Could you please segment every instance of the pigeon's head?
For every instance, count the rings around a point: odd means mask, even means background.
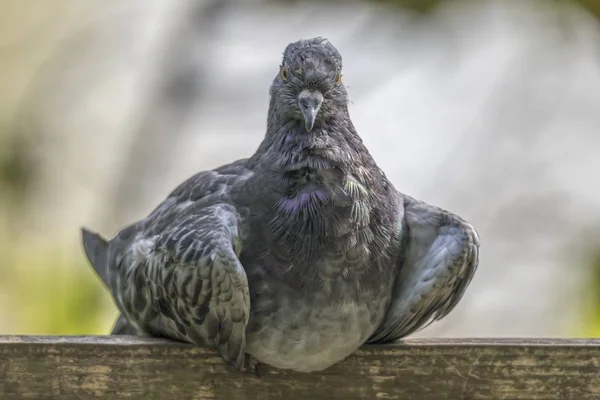
[[[285,50],[280,68],[271,88],[271,107],[280,119],[301,121],[307,132],[311,130],[320,121],[333,118],[341,112],[347,112],[347,93],[342,82],[342,57],[336,48],[325,38],[318,37],[289,44]]]

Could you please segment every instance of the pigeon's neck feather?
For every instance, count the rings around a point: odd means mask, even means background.
[[[385,241],[386,234],[381,231],[390,228],[380,219],[389,199],[386,193],[385,180],[348,119],[348,123],[322,124],[309,133],[298,123],[281,124],[277,131],[269,131],[261,147],[249,162],[255,174],[250,184],[260,188],[261,195],[253,211],[252,228],[256,238],[264,248],[260,251],[261,262],[269,272],[289,281],[293,286],[316,285],[325,277],[342,276],[351,277],[370,263],[369,259],[383,255],[382,245]]]
[[[279,239],[284,242],[295,241],[308,237],[317,238],[327,237],[335,242],[337,247],[346,248],[355,242],[360,231],[367,228],[371,211],[378,204],[374,200],[375,193],[370,190],[374,187],[377,170],[370,156],[358,138],[352,126],[323,124],[312,132],[308,132],[298,124],[289,124],[283,126],[277,133],[271,132],[265,140],[269,142],[256,161],[258,174],[269,192],[270,203],[269,218],[274,239]]]

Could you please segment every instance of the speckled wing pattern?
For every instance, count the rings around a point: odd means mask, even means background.
[[[391,342],[411,334],[444,317],[452,310],[461,299],[477,268],[479,260],[479,236],[472,226],[459,217],[449,212],[414,199],[408,196],[401,196],[404,211],[402,240],[403,254],[399,263],[400,268],[389,308],[383,322],[369,340],[368,343],[384,343]]]
[[[122,254],[113,265],[110,281],[111,290],[126,319],[139,330],[150,335],[168,337],[200,345],[215,346],[226,361],[239,368],[244,364],[245,332],[250,310],[249,290],[246,274],[238,259],[241,243],[239,228],[241,221],[240,211],[231,203],[229,195],[231,187],[246,179],[250,173],[239,164],[201,173],[181,185],[149,216],[128,232],[126,227],[111,243],[113,253]]]

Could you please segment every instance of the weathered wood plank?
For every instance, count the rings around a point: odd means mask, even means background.
[[[386,346],[366,346],[343,362],[319,373],[301,374],[270,369],[260,378],[248,373],[234,373],[225,366],[213,350],[163,340],[128,337],[53,337],[9,336],[0,338],[0,399],[59,399],[104,397],[109,398],[180,399],[336,399],[416,399],[420,400],[463,399],[600,399],[600,340],[508,339],[485,339],[407,340],[401,344]]]

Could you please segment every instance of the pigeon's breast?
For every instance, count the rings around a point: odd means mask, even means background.
[[[326,283],[320,292],[309,293],[286,286],[259,273],[249,275],[249,283],[251,290],[251,314],[247,332],[247,352],[260,361],[277,368],[288,369],[304,372],[322,370],[344,359],[358,349],[371,335],[383,318],[387,304],[383,294],[388,292],[386,287],[375,290],[361,288],[359,284],[340,279]]]
[[[239,258],[248,276],[251,300],[251,311],[247,334],[247,352],[261,362],[279,368],[306,372],[324,369],[352,354],[370,337],[383,319],[389,300],[393,280],[389,275],[391,263],[387,255],[375,246],[374,223],[371,219],[377,211],[371,190],[362,178],[361,171],[337,168],[332,161],[333,157],[321,158],[305,154],[290,153],[296,157],[280,158],[276,170],[270,169],[267,175],[256,174],[258,186],[265,187],[263,200],[255,203],[247,223],[245,244]]]

